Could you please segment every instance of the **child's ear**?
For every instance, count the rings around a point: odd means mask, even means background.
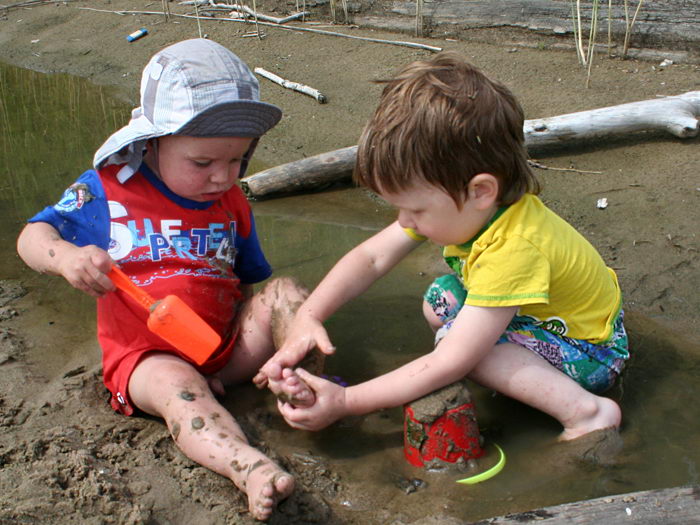
[[[474,176],[470,181],[468,187],[469,199],[474,200],[477,207],[485,209],[497,203],[499,194],[499,181],[494,175],[487,173],[481,173]]]

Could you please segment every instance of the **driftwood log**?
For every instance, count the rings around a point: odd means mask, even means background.
[[[350,179],[354,167],[357,150],[357,146],[355,145],[295,161],[262,171],[242,179],[241,184],[243,190],[248,197],[254,198],[269,197],[273,195],[314,189],[317,190],[335,183]]]
[[[514,28],[537,32],[545,35],[572,36],[573,30],[571,1],[565,0],[425,0],[422,5],[423,34],[428,35],[432,32],[440,37],[491,28]],[[689,0],[657,0],[644,2],[630,34],[633,47],[658,48],[669,50],[686,50],[697,58],[700,44],[700,2]],[[416,0],[394,0],[390,2],[375,2],[372,9],[364,10],[354,16],[353,23],[365,27],[414,33],[416,28]],[[612,3],[600,2],[597,42],[606,42],[609,17],[611,22],[610,30],[615,43],[621,44],[625,37],[626,28],[624,4],[620,0]],[[584,34],[588,35],[592,0],[580,0],[585,23]],[[633,14],[639,0],[630,0],[629,8]]]
[[[666,131],[679,138],[685,138],[697,136],[700,129],[698,118],[700,114],[700,91],[693,91],[681,95],[666,97],[541,119],[526,120],[524,126],[525,138],[528,149],[532,150],[536,148],[571,142],[576,142],[622,135],[645,131]]]
[[[529,151],[560,145],[565,145],[640,132],[665,131],[679,138],[696,137],[700,130],[700,90],[679,95],[631,103],[540,119],[526,120],[524,124],[525,140]],[[267,197],[276,194],[318,189],[350,178],[355,162],[357,146],[352,146],[281,165],[255,174],[241,180],[243,189],[249,197],[256,198]]]
[[[546,525],[568,525],[572,523],[584,525],[595,525],[599,524],[616,525],[642,524],[649,525],[684,525],[697,522],[700,515],[700,487],[696,486],[651,490],[598,498],[502,516],[478,521],[484,525],[512,525],[524,523],[534,523]]]

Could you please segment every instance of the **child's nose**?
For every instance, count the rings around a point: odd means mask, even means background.
[[[398,222],[402,228],[408,228],[415,229],[415,224],[411,217],[406,211],[400,210],[398,217]]]
[[[212,183],[221,184],[228,182],[232,178],[236,178],[238,174],[239,168],[238,166],[224,166],[213,171],[210,176],[210,180]]]

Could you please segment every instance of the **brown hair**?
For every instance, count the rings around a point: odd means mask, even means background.
[[[478,173],[490,173],[499,179],[499,202],[504,205],[511,204],[528,192],[538,194],[540,187],[528,164],[523,131],[524,113],[516,98],[505,86],[489,78],[454,52],[441,52],[428,60],[409,63],[391,80],[379,82],[386,83],[378,107],[363,131],[359,142],[354,180],[376,192],[387,191],[393,193],[407,188],[419,179],[449,193],[460,208],[466,198],[468,182]]]

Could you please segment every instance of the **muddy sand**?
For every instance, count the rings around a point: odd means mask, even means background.
[[[226,480],[189,462],[173,445],[165,427],[157,420],[118,417],[109,410],[100,377],[99,355],[91,322],[67,334],[71,309],[46,304],[34,291],[29,273],[18,270],[0,281],[0,523],[251,523],[244,499]],[[681,140],[664,134],[647,134],[572,146],[539,154],[537,160],[551,169],[537,171],[544,185],[543,199],[590,239],[621,278],[626,310],[666,328],[683,340],[694,341],[700,336],[698,251],[700,138]],[[265,27],[265,39],[242,37],[253,28],[242,24],[202,21],[202,33],[232,49],[250,64],[317,88],[329,97],[326,105],[261,80],[262,98],[283,108],[285,117],[257,149],[258,162],[271,166],[355,144],[362,126],[375,104],[380,90],[371,80],[385,77],[405,63],[429,55],[428,51]],[[79,8],[159,10],[162,2],[79,1],[0,10],[0,61],[46,73],[61,72],[84,77],[97,84],[112,86],[120,99],[135,102],[141,68],[155,51],[178,40],[198,36],[197,21],[183,18],[166,23],[160,16],[120,15]],[[420,38],[360,28],[325,27],[354,35],[417,42],[459,51],[509,87],[519,96],[530,119],[700,90],[700,68],[693,62],[660,67],[658,62],[600,58],[594,63],[591,88],[585,89],[585,74],[572,52],[550,49],[551,36],[488,30],[454,38]],[[489,517],[477,510],[467,515],[414,498],[407,504],[405,479],[399,476],[385,486],[367,485],[348,474],[354,469],[350,452],[341,462],[331,458],[308,436],[300,444],[274,411],[272,400],[247,385],[229,391],[225,401],[252,440],[297,476],[298,490],[273,516],[271,523],[429,523],[437,515],[443,522]],[[360,190],[347,187],[328,192],[257,202],[255,210],[377,229],[391,218],[389,209],[376,213],[375,204]],[[391,440],[401,439],[395,416],[372,419],[390,439],[374,443],[378,456]],[[257,8],[281,17],[295,6],[263,0]],[[432,256],[415,261],[425,275],[439,271]],[[123,37],[142,26],[151,33],[131,45]],[[312,20],[328,22],[328,5],[314,6]],[[527,510],[527,502],[504,503],[500,511]],[[170,3],[173,13],[184,13],[192,9]],[[607,197],[608,209],[597,209],[596,200]],[[66,360],[47,357],[52,354],[72,356]]]

